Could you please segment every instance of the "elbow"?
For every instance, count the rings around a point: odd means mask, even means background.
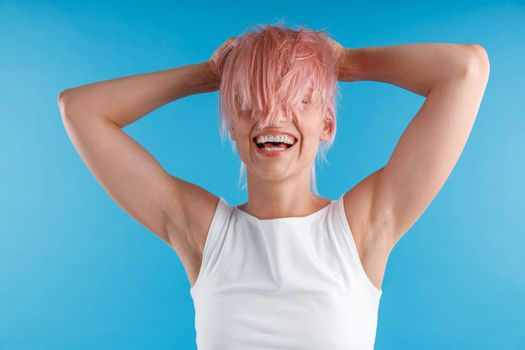
[[[62,118],[71,117],[72,112],[71,104],[72,106],[72,98],[71,94],[73,89],[65,89],[58,94],[57,98],[57,102],[59,109]]]
[[[64,117],[66,116],[66,101],[67,97],[66,97],[69,93],[69,89],[67,89],[60,92],[57,97],[57,102],[60,112],[61,116]]]
[[[68,93],[70,89],[67,89],[60,92],[57,98],[57,102],[60,106],[65,100],[66,96]]]
[[[478,62],[485,66],[489,66],[489,58],[487,53],[485,49],[482,45],[478,44],[469,44],[468,46],[472,49],[476,58]]]
[[[469,54],[467,55],[466,66],[464,71],[466,76],[488,76],[490,71],[490,64],[488,55],[485,49],[482,45],[476,44],[466,44]]]

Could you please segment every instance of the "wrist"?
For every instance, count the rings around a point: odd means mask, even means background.
[[[213,68],[210,61],[204,61],[198,64],[201,70],[204,83],[204,84],[206,91],[214,91],[219,89],[220,83],[220,79],[217,73]]]
[[[348,82],[356,81],[360,80],[358,73],[359,69],[359,49],[344,48],[339,65],[338,74],[338,80]]]

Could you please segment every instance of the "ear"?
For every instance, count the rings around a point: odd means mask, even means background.
[[[332,134],[333,128],[333,122],[328,118],[324,118],[323,124],[323,128],[321,132],[320,139],[320,140],[324,141],[328,141],[330,138]]]

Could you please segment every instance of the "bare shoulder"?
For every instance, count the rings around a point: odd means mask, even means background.
[[[172,177],[172,185],[175,190],[176,195],[167,213],[168,219],[167,230],[171,246],[176,252],[184,266],[191,284],[196,279],[200,265],[204,244],[212,220],[219,200],[219,197],[199,186],[176,177]]]
[[[359,255],[361,262],[366,273],[373,284],[380,290],[388,258],[395,244],[386,238],[389,236],[384,234],[380,215],[375,211],[374,196],[374,187],[381,169],[380,169],[368,176],[344,194],[343,199],[345,214],[353,236]]]

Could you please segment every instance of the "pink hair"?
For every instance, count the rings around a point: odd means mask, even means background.
[[[222,140],[237,118],[250,118],[255,121],[259,121],[261,129],[276,122],[282,108],[287,121],[295,120],[299,126],[301,122],[300,113],[303,107],[302,102],[309,91],[320,100],[322,115],[332,123],[332,133],[328,141],[321,141],[317,155],[326,162],[326,153],[333,143],[336,133],[336,99],[339,95],[337,80],[337,64],[326,31],[313,31],[302,26],[297,30],[286,28],[279,23],[275,25],[256,25],[254,31],[248,31],[235,39],[235,45],[229,47],[229,51],[219,63],[219,69],[221,76],[219,100],[220,133]],[[316,194],[315,161],[311,169],[311,184]],[[245,164],[241,163],[241,176]]]

